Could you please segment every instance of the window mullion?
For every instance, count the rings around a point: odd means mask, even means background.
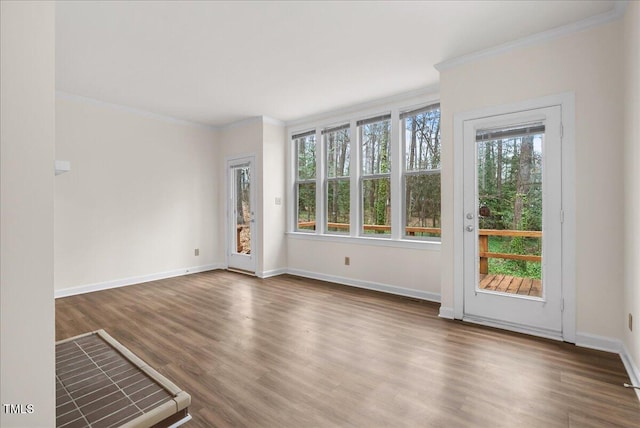
[[[297,231],[297,209],[298,201],[296,180],[297,178],[297,160],[295,147],[295,143],[292,143],[293,140],[291,135],[289,135],[289,144],[287,144],[287,157],[289,161],[287,165],[287,187],[288,191],[285,195],[288,201],[286,205],[287,225],[287,231],[293,232]]]
[[[409,176],[428,175],[434,175],[441,174],[441,169],[419,169],[421,170],[407,171],[403,172],[404,177],[405,176]]]
[[[326,182],[326,166],[325,151],[323,137],[319,128],[316,130],[316,223],[315,234],[324,234],[326,231],[326,193],[327,189]]]
[[[403,235],[403,227],[402,190],[403,154],[403,146],[400,141],[401,131],[401,125],[399,117],[399,111],[394,108],[391,112],[391,175],[390,179],[391,191],[391,239],[400,240]]]
[[[361,140],[357,126],[357,122],[354,118],[350,123],[351,146],[350,151],[351,155],[350,164],[350,236],[355,237],[359,236],[361,227],[361,197],[359,184],[361,173],[361,147],[360,149]]]

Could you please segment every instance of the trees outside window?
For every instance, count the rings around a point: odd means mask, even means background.
[[[359,121],[358,128],[361,153],[361,172],[362,220],[363,224],[361,234],[374,234],[391,235],[391,168],[390,143],[391,124],[390,115]]]
[[[440,154],[441,150],[440,125],[440,112],[439,105],[434,105],[421,109],[411,111],[401,114],[402,127],[405,155],[403,178],[404,197],[403,202],[404,226],[404,236],[409,237],[431,238],[440,236],[441,188],[440,180],[441,174],[441,167]]]
[[[327,232],[348,234],[350,230],[350,128],[348,124],[341,126],[322,130],[323,140],[325,145],[326,161],[326,191],[325,208],[327,224],[326,228]]]
[[[316,136],[315,130],[292,136],[296,151],[296,181],[295,186],[297,206],[296,215],[296,230],[300,231],[307,230],[315,230],[316,212]]]
[[[477,146],[478,204],[481,210],[479,217],[479,229],[486,229],[525,231],[542,231],[543,198],[542,187],[544,125],[538,124],[528,124],[513,128],[482,130],[477,131],[476,140]],[[490,236],[487,243],[489,252],[498,253],[532,255],[542,256],[542,239],[538,237],[508,236]],[[491,258],[487,261],[489,273],[541,279],[542,267],[540,262]]]
[[[394,240],[405,239],[439,241],[441,224],[440,203],[441,169],[440,105],[431,103],[418,109],[403,110],[394,107],[384,113],[372,114],[359,120],[343,117],[338,126],[323,126],[312,124],[315,129],[291,135],[295,209],[293,230],[318,234],[345,235],[352,237],[376,237]]]

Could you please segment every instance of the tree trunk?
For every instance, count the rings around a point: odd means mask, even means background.
[[[499,199],[502,194],[502,167],[503,151],[502,140],[499,140],[497,144],[498,144],[497,149],[497,157],[496,180],[496,195]]]
[[[516,194],[514,206],[514,218],[513,225],[514,229],[518,230],[523,227],[522,222],[524,211],[524,203],[529,192],[531,184],[530,179],[531,175],[533,144],[533,136],[527,136],[522,139],[521,149],[519,163]]]
[[[346,135],[341,143],[341,146],[339,154],[339,176],[345,176],[347,175],[345,170],[346,162],[347,150]]]
[[[238,225],[244,224],[243,198],[243,172],[239,169],[235,169],[236,193],[236,221]]]
[[[416,165],[416,160],[417,130],[417,126],[415,118],[412,122],[412,127],[410,147],[410,152],[408,169],[413,170]]]

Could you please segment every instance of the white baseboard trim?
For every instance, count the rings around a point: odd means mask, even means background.
[[[622,349],[620,353],[621,358],[627,372],[629,376],[631,384],[636,386],[640,386],[640,371],[638,367],[634,362],[626,346],[622,342]],[[640,389],[635,389],[635,393],[640,401]]]
[[[586,333],[576,332],[576,346],[609,352],[621,354],[623,346],[621,340]]]
[[[158,273],[138,276],[108,281],[69,288],[55,290],[54,297],[59,298],[115,288],[168,278],[174,277],[224,268],[224,265],[220,263],[201,266],[191,267]]]
[[[579,346],[587,348],[619,354],[632,385],[640,386],[640,371],[632,358],[625,345],[621,340],[585,333],[576,333],[576,346]],[[635,389],[635,393],[640,401],[640,390]]]
[[[288,273],[288,272],[287,268],[277,268],[279,269],[274,269],[266,271],[264,271],[256,276],[260,278],[266,279],[267,278],[276,276]]]
[[[398,287],[390,285],[355,279],[319,273],[296,269],[288,269],[287,273],[298,276],[307,278],[314,279],[360,288],[383,292],[396,295],[440,303],[440,293],[435,293]]]
[[[453,320],[454,318],[454,312],[453,308],[441,306],[439,310],[439,317],[446,319],[450,319]]]

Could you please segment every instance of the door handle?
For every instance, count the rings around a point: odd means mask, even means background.
[[[474,230],[474,227],[470,225],[466,226],[466,231],[471,232]]]

